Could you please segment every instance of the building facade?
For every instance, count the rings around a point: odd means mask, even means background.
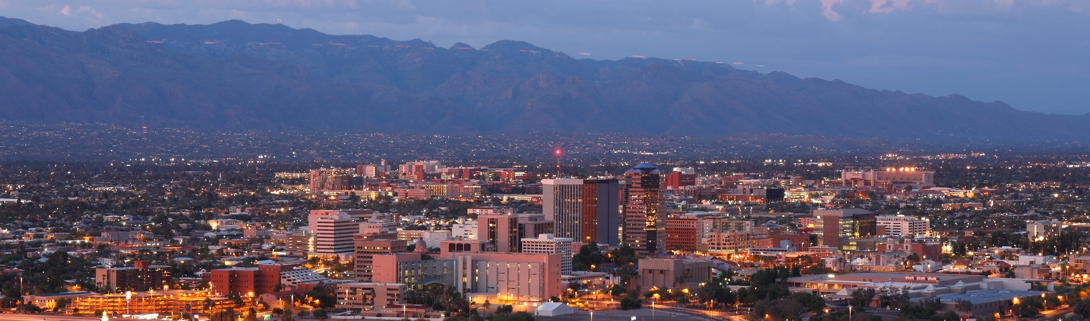
[[[625,172],[625,182],[623,206],[624,217],[623,228],[623,243],[633,247],[641,256],[666,251],[666,238],[664,217],[659,217],[660,213],[665,214],[665,205],[663,200],[662,173],[659,169],[649,163],[643,163]]]
[[[374,272],[375,268],[373,259],[375,255],[407,252],[408,241],[403,240],[375,239],[367,239],[361,234],[356,236],[354,243],[355,249],[354,251],[355,279],[361,282],[372,282]]]
[[[568,238],[585,243],[594,242],[604,244],[617,245],[619,241],[617,230],[619,226],[619,185],[617,180],[609,179],[594,180],[572,179],[547,179],[542,181],[543,193],[543,213],[546,218],[555,222],[554,232],[557,236]]]
[[[171,270],[170,266],[155,266],[149,265],[147,261],[135,261],[133,267],[102,267],[96,268],[96,285],[100,288],[119,292],[128,291],[137,291],[158,290],[163,288],[169,286],[171,279]]]
[[[556,237],[551,234],[541,234],[536,238],[525,238],[521,240],[522,244],[522,253],[535,254],[559,254],[561,261],[561,275],[571,275],[572,270],[573,240],[569,238]]]
[[[929,219],[910,216],[890,215],[881,215],[876,217],[876,224],[882,231],[875,235],[912,237],[913,236],[925,236],[930,234],[930,223]]]
[[[407,290],[407,285],[399,283],[382,283],[360,282],[351,282],[349,283],[338,283],[336,292],[337,302],[337,308],[348,309],[371,310],[377,308],[399,304],[404,304],[404,299],[403,295]]]

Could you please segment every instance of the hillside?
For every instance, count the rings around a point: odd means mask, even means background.
[[[839,81],[797,77],[781,72],[759,73],[710,62],[626,58],[618,61],[579,59],[519,41],[500,41],[478,49],[460,43],[444,49],[422,40],[398,41],[371,36],[334,36],[307,29],[230,21],[209,25],[122,24],[77,33],[12,19],[0,19],[0,119],[41,123],[96,122],[203,129],[372,132],[419,134],[450,134],[556,132],[607,132],[719,137],[742,133],[781,133],[792,135],[867,137],[909,141],[1090,141],[1090,116],[1068,116],[1019,111],[1001,102],[984,103],[957,96],[939,97],[869,89]]]

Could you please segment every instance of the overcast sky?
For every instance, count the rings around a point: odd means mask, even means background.
[[[842,80],[872,88],[938,95],[960,94],[979,101],[1004,101],[1016,109],[1073,114],[1090,113],[1090,0],[635,0],[533,1],[509,0],[103,0],[0,0],[0,15],[73,30],[82,30],[126,22],[207,24],[235,18],[253,23],[282,23],[291,27],[312,28],[329,34],[368,34],[402,40],[417,38],[445,47],[460,41],[478,48],[499,39],[521,40],[575,56],[577,52],[591,52],[594,59],[615,59],[632,55],[744,63],[740,68],[786,72],[800,76]]]

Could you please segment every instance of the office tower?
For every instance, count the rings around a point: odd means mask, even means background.
[[[315,249],[314,254],[319,255],[341,255],[353,253],[353,235],[359,232],[359,223],[347,215],[342,214],[335,216],[323,216],[319,217],[315,220],[313,228],[315,231]]]
[[[873,236],[877,234],[877,220],[874,213],[860,209],[841,209],[837,210],[815,210],[814,233],[818,238],[819,245],[840,248],[844,242],[841,240],[854,237]]]
[[[928,235],[930,231],[930,221],[926,218],[920,218],[912,216],[892,215],[879,215],[876,222],[879,229],[875,235],[896,236],[900,236],[907,237]]]
[[[374,263],[373,259],[375,255],[388,254],[406,252],[407,248],[408,242],[404,240],[376,239],[368,239],[364,234],[357,234],[354,238],[354,260],[355,280],[362,282],[372,282],[374,272]]]
[[[619,184],[617,180],[611,179],[592,180],[570,179],[548,179],[543,181],[543,212],[546,218],[554,221],[556,225],[554,231],[557,236],[568,238],[585,243],[593,242],[615,246],[619,244],[619,239],[617,233],[620,218],[619,211]]]
[[[664,221],[659,217],[659,213],[664,213],[665,209],[663,201],[662,172],[652,164],[642,163],[625,172],[624,205],[624,220],[623,227],[624,243],[632,247],[641,255],[647,255],[666,251],[665,244],[666,233]]]
[[[521,248],[521,239],[533,237],[540,234],[553,233],[555,223],[551,220],[547,220],[543,214],[536,213],[532,214],[490,214],[478,216],[478,229],[477,236],[478,240],[488,243],[491,247],[486,251],[501,252],[518,252]]]

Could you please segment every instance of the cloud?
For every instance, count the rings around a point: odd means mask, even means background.
[[[909,4],[910,0],[871,0],[872,4],[868,12],[873,13],[887,13],[891,12],[895,10],[903,10],[907,9]],[[886,6],[887,2],[891,5]]]
[[[822,7],[822,14],[829,20],[834,22],[839,21],[841,17],[839,13],[835,12],[832,7],[836,4],[842,3],[845,0],[820,0]]]
[[[1000,7],[1006,9],[1012,7],[1014,3],[1014,0],[994,0],[995,3]]]

